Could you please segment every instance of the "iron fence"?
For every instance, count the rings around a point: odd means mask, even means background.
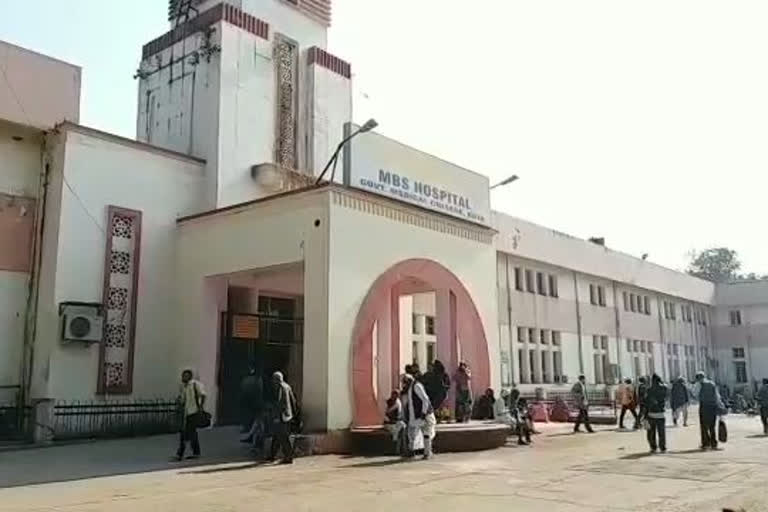
[[[54,439],[58,440],[94,438],[132,437],[177,432],[181,421],[176,401],[166,400],[139,400],[141,401],[121,402],[86,401],[58,402],[54,408]]]
[[[31,420],[32,412],[30,407],[21,405],[17,403],[10,403],[4,404],[0,403],[0,442],[22,442],[31,439]]]

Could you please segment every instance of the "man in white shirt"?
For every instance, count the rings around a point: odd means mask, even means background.
[[[182,411],[182,423],[180,431],[179,446],[176,455],[172,460],[181,461],[185,453],[187,442],[191,443],[192,455],[187,458],[196,459],[200,457],[201,452],[198,434],[197,430],[200,424],[200,417],[204,412],[204,406],[206,395],[203,385],[198,381],[194,379],[192,370],[188,369],[182,372],[181,379],[181,384],[178,401]]]

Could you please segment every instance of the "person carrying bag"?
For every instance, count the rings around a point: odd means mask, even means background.
[[[208,428],[211,424],[211,415],[205,411],[204,406],[206,394],[201,383],[193,378],[193,371],[188,369],[182,372],[180,393],[178,402],[181,410],[182,420],[181,424],[178,449],[171,461],[179,461],[183,459],[187,443],[191,445],[192,454],[187,458],[194,459],[200,458],[201,452],[197,428]]]

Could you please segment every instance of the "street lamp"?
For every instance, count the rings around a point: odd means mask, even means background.
[[[340,142],[335,151],[318,177],[315,184],[319,184],[332,164],[333,164],[330,181],[334,181],[336,166],[338,161],[338,157],[341,151],[346,144],[359,134],[368,132],[376,128],[379,125],[375,119],[371,118],[365,123]]]
[[[519,177],[515,174],[508,177],[492,186],[491,186],[489,190],[492,190],[499,187],[507,185],[519,179]]]

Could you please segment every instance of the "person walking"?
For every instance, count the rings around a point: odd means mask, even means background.
[[[634,428],[637,428],[638,424],[638,419],[635,407],[635,394],[631,379],[627,378],[622,384],[620,384],[617,390],[617,401],[621,406],[621,411],[619,421],[619,429],[625,429],[624,422],[626,412],[629,411],[635,419]]]
[[[756,399],[759,405],[760,416],[763,425],[763,429],[764,435],[768,435],[768,378],[764,378],[762,381],[762,384],[757,394]]]
[[[436,420],[429,397],[426,392],[422,383],[409,374],[405,374],[402,379],[402,388],[401,397],[403,397],[404,419],[407,425],[408,439],[408,456],[412,457],[418,451],[423,450],[423,459],[429,459],[433,456],[432,444],[435,434]]]
[[[193,372],[190,368],[181,373],[181,383],[178,400],[182,418],[179,439],[179,445],[176,454],[171,460],[176,461],[181,461],[185,454],[187,442],[191,445],[192,454],[187,459],[198,459],[201,455],[201,449],[197,430],[201,424],[201,417],[205,414],[204,407],[206,396],[203,384],[193,378]]]
[[[714,382],[707,378],[703,372],[698,372],[695,378],[696,382],[694,392],[699,402],[699,413],[701,437],[701,449],[705,450],[709,448],[717,450],[718,444],[716,429],[717,416],[723,406],[717,387]]]
[[[688,407],[690,399],[690,393],[684,378],[679,376],[672,385],[670,397],[670,404],[672,409],[674,426],[677,426],[680,416],[682,416],[683,426],[687,428],[688,418]]]
[[[571,390],[573,400],[578,410],[578,416],[574,428],[574,433],[579,432],[582,422],[585,426],[587,432],[592,433],[594,432],[591,426],[588,411],[588,401],[587,394],[586,379],[584,375],[580,375],[577,382],[573,386]]]
[[[292,425],[298,414],[298,404],[292,389],[290,385],[284,381],[284,376],[279,370],[273,373],[272,380],[275,391],[276,405],[275,417],[273,419],[273,436],[269,461],[275,461],[279,447],[282,451],[282,457],[281,464],[293,464],[294,450],[290,437]]]
[[[637,420],[637,425],[639,429],[641,421],[642,422],[646,419],[647,411],[647,406],[646,402],[648,387],[647,379],[642,375],[638,380],[638,384],[636,396],[636,401],[639,408],[639,412]]]
[[[471,385],[471,370],[466,362],[461,362],[453,379],[456,384],[456,396],[455,411],[456,421],[460,423],[468,422],[471,416],[473,403]]]
[[[647,410],[647,419],[649,426],[647,433],[647,437],[651,453],[656,453],[658,449],[664,454],[667,449],[666,442],[665,419],[665,412],[668,389],[659,375],[655,374],[652,377],[652,382],[647,394],[646,400]]]

